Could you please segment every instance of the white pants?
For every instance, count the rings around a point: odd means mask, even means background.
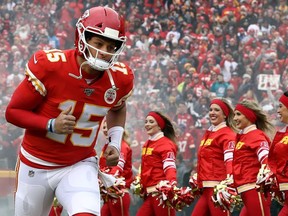
[[[15,216],[46,216],[48,215],[55,195],[68,214],[71,215],[82,212],[93,213],[91,214],[100,215],[100,194],[98,180],[98,169],[97,160],[95,157],[91,157],[77,163],[68,167],[57,169],[47,170],[30,167],[21,162],[19,167],[18,176],[17,189],[15,197]]]

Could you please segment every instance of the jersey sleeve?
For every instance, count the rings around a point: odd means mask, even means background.
[[[227,174],[231,174],[232,172],[233,153],[234,152],[235,144],[235,135],[234,137],[230,136],[227,137],[229,138],[225,140],[223,147],[224,158],[224,162],[226,167],[226,170]]]
[[[41,79],[45,79],[45,73],[41,73],[44,69],[44,64],[45,57],[41,51],[38,51],[32,56],[26,66],[25,74],[25,78],[19,85],[14,92],[8,105],[6,111],[6,117],[7,121],[19,127],[29,129],[45,129],[49,118],[44,116],[41,116],[34,112],[37,108],[43,101],[46,94],[46,90],[41,80]],[[35,72],[37,73],[32,72],[31,67]]]
[[[119,107],[132,95],[134,86],[134,74],[131,68],[127,65],[123,63],[119,63],[119,62],[114,65],[115,66],[111,69],[112,71],[114,80],[117,88],[120,93],[120,97],[115,106],[115,107]]]
[[[49,66],[47,59],[47,54],[43,51],[39,51],[33,54],[33,55],[28,62],[26,66],[25,74],[27,78],[31,84],[38,93],[43,96],[46,96],[47,92],[46,88],[44,84],[45,80],[47,80],[47,76],[49,76],[49,74],[46,70],[46,68],[50,68],[52,67],[51,63]]]
[[[255,131],[255,136],[252,138],[251,143],[251,147],[255,152],[257,154],[258,160],[261,164],[267,164],[268,162],[268,158],[270,146],[271,141],[270,140],[266,134],[262,131],[258,129],[258,130]]]
[[[258,161],[262,164],[268,164],[269,147],[269,142],[266,140],[262,140],[258,142],[259,146],[257,150]]]
[[[163,165],[163,169],[167,180],[171,182],[177,182],[176,159],[176,145],[174,144],[171,141],[165,145],[161,146],[163,149],[161,156],[162,157]]]

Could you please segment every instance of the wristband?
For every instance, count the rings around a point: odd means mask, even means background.
[[[49,119],[48,123],[47,124],[47,130],[52,133],[54,133],[54,127],[55,119]]]
[[[124,129],[123,127],[119,126],[115,126],[111,128],[108,131],[108,137],[109,141],[108,145],[111,146],[115,147],[119,152],[120,154],[121,150],[121,146],[122,140]]]

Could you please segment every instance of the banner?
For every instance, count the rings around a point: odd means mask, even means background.
[[[258,89],[261,90],[266,90],[268,89],[273,90],[277,90],[279,89],[280,79],[280,75],[264,74],[259,74],[258,79]]]

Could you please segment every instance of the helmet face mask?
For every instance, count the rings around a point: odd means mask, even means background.
[[[93,68],[97,70],[105,70],[111,68],[117,61],[119,56],[125,47],[125,42],[126,42],[124,22],[123,18],[117,14],[114,10],[104,7],[95,7],[88,10],[79,19],[76,25],[75,40],[75,45],[79,55],[86,59],[87,63]],[[115,49],[110,51],[103,51],[93,46],[88,43],[92,37],[98,37],[102,38],[107,41],[111,40],[111,44],[115,43]],[[99,53],[111,56],[111,60],[107,61],[99,58]],[[95,50],[95,54],[93,56],[90,50]]]

